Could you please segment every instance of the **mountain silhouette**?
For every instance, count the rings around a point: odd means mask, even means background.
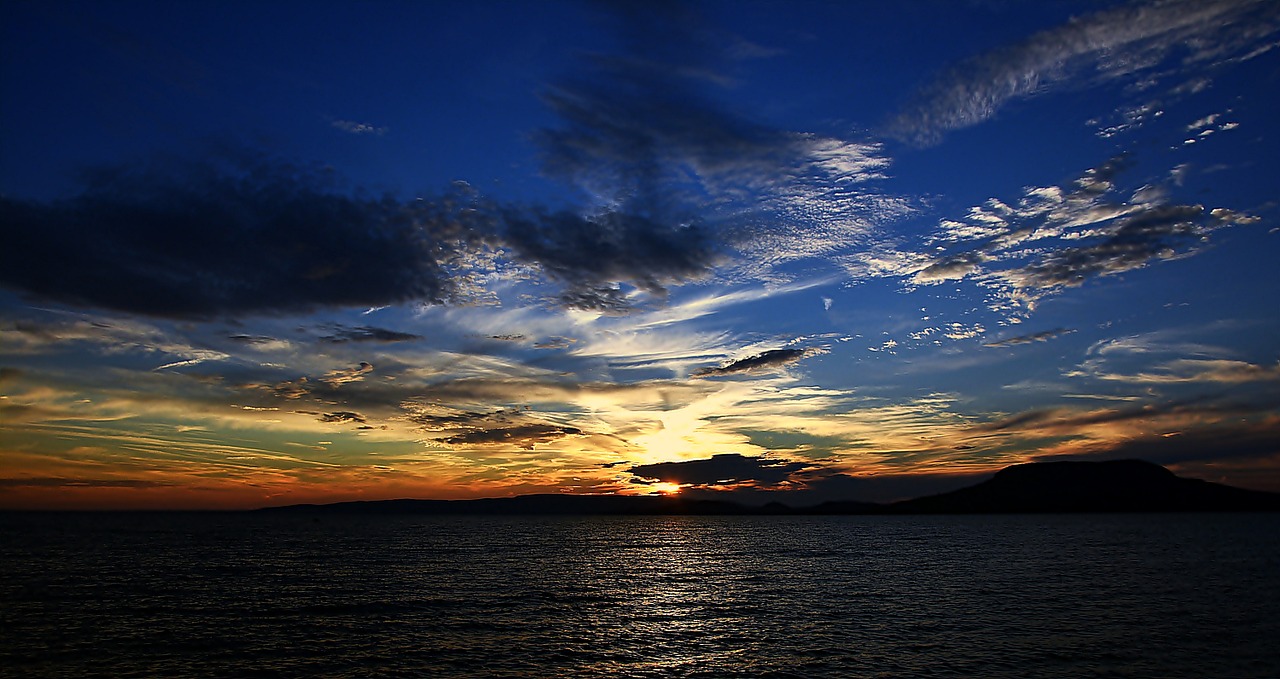
[[[894,503],[885,509],[893,513],[1001,513],[1261,511],[1280,510],[1280,494],[1247,490],[1195,479],[1180,478],[1160,465],[1138,460],[1120,460],[1097,462],[1052,462],[1021,464],[1005,468],[985,482],[951,492]]]
[[[296,512],[458,515],[467,514],[654,515],[891,514],[1046,513],[1091,512],[1173,512],[1280,511],[1280,493],[1246,490],[1196,479],[1181,478],[1159,465],[1137,460],[1093,462],[1049,462],[1014,465],[997,472],[991,479],[956,491],[887,504],[846,501],[829,502],[809,507],[793,508],[776,501],[759,507],[723,500],[681,498],[677,496],[637,496],[544,494],[470,500],[396,500],[348,502],[320,505],[294,505],[257,510],[271,512]]]

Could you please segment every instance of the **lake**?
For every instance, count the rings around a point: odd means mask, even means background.
[[[518,677],[1278,677],[1280,670],[1280,514],[924,516],[570,517],[293,516],[245,513],[0,514],[0,673],[5,676]]]

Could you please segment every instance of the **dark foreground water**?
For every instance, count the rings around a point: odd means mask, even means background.
[[[292,517],[246,514],[0,515],[0,673],[6,676],[125,677],[197,676],[684,677],[1280,677],[1280,515],[1138,515],[931,517]]]

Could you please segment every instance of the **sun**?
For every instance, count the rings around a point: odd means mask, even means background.
[[[678,483],[664,482],[659,482],[650,485],[650,488],[654,491],[663,495],[671,495],[678,494],[681,490],[682,486]]]

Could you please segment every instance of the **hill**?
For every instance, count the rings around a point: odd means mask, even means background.
[[[1137,460],[1096,462],[1053,462],[1021,464],[1003,469],[992,478],[976,485],[947,493],[894,503],[886,508],[890,513],[1008,513],[1269,511],[1280,510],[1280,494],[1246,490],[1200,480],[1179,477],[1159,465]]]

